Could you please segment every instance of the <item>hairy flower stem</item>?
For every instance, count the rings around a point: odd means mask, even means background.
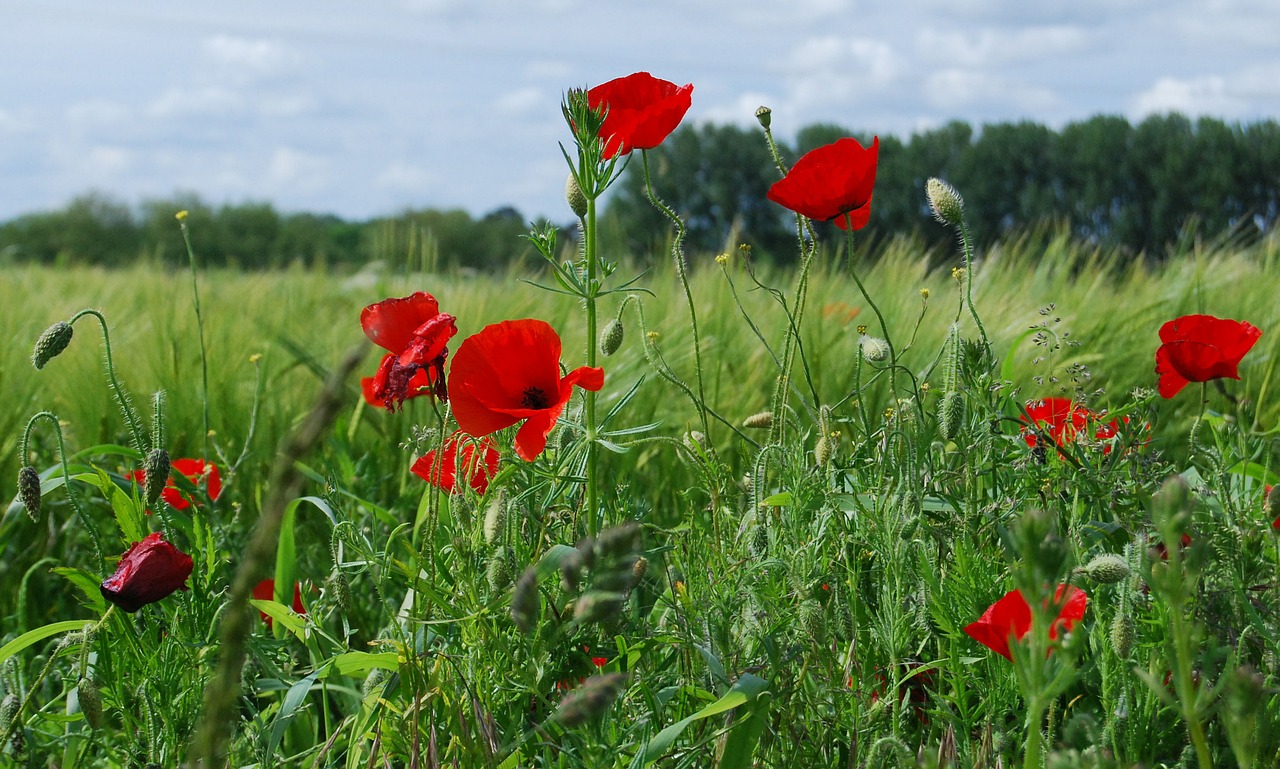
[[[31,417],[24,431],[21,441],[19,457],[23,465],[29,464],[28,447],[30,434],[37,420],[45,419],[53,425],[58,445],[58,453],[63,475],[65,489],[73,508],[93,543],[100,567],[105,564],[104,553],[97,527],[81,506],[77,496],[72,489],[70,473],[61,426],[56,415],[47,411],[41,411]],[[0,740],[0,745],[5,744]]]
[[[583,226],[584,249],[583,253],[587,274],[587,294],[583,297],[586,323],[586,366],[596,367],[598,326],[597,305],[598,284],[597,201],[597,195],[587,196],[587,211]],[[603,515],[599,508],[598,489],[598,427],[596,409],[596,393],[589,390],[584,390],[584,427],[586,434],[586,500],[588,535],[595,538],[601,528]]]
[[[896,404],[897,395],[896,384],[897,362],[896,352],[883,314],[869,294],[854,268],[854,241],[853,230],[849,228],[846,232],[846,246],[850,268],[850,274],[867,304],[871,308],[879,323],[882,336],[889,350],[890,390],[890,405]]]
[[[959,227],[961,246],[964,260],[966,305],[979,331],[984,348],[989,352],[990,346],[987,334],[974,305],[972,294],[974,267],[973,266],[973,248],[970,240],[966,221],[962,216]]]
[[[201,361],[202,383],[202,406],[204,445],[204,456],[210,456],[209,447],[210,419],[209,404],[208,364],[202,313],[198,289],[196,261],[184,215],[178,220],[188,257],[192,286],[194,310],[196,314]]]
[[[73,325],[80,318],[86,315],[92,315],[98,320],[102,331],[104,342],[104,356],[106,371],[118,405],[126,421],[136,450],[141,454],[145,454],[147,450],[147,445],[144,440],[140,422],[115,374],[112,351],[108,327],[104,316],[98,311],[91,309],[86,309],[77,313],[68,320],[68,325]]]
[[[695,369],[695,385],[698,396],[698,411],[703,433],[709,435],[709,424],[705,406],[706,402],[697,315],[687,272],[682,244],[686,234],[687,228],[684,220],[653,192],[647,150],[641,150],[643,165],[646,195],[651,204],[661,212],[676,228],[676,234],[671,249],[676,271],[687,301],[692,331]]]

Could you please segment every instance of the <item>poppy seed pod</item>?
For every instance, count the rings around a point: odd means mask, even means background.
[[[762,128],[769,129],[771,125],[771,108],[762,105],[756,110],[755,115]]]
[[[624,327],[620,320],[615,318],[609,321],[601,331],[600,340],[600,348],[603,355],[610,356],[617,352],[621,345],[624,339]]]
[[[748,416],[742,423],[744,427],[755,429],[770,429],[773,425],[774,419],[774,415],[772,411],[764,411]]]
[[[157,503],[169,479],[171,465],[169,456],[166,450],[159,448],[150,450],[144,461],[143,469],[145,484],[145,500],[147,506],[152,506]]]
[[[963,219],[963,200],[957,190],[949,184],[937,178],[930,178],[926,183],[926,195],[931,209],[935,218],[941,223],[952,226],[961,226]]]
[[[27,511],[29,517],[35,522],[38,518],[41,507],[41,485],[39,475],[34,467],[27,465],[20,468],[18,478],[18,497]]]
[[[53,358],[59,355],[67,348],[73,337],[73,327],[65,321],[58,321],[43,332],[35,344],[32,357],[32,362],[35,369],[40,370]]]
[[[161,600],[176,591],[187,589],[186,582],[193,569],[193,559],[163,539],[161,534],[157,532],[149,535],[140,542],[133,543],[123,555],[114,574],[102,582],[100,588],[103,597],[127,612],[135,612],[143,606]]]
[[[585,217],[588,211],[589,202],[582,190],[577,179],[573,173],[569,173],[567,177],[565,188],[565,193],[566,201],[573,212],[577,217],[581,218]]]

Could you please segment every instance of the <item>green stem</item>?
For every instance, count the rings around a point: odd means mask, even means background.
[[[583,297],[586,325],[586,366],[596,367],[598,346],[597,285],[598,254],[596,217],[597,213],[597,197],[590,194],[583,226],[584,249],[583,253],[587,274],[586,293]],[[588,535],[595,537],[601,528],[602,512],[599,508],[598,495],[598,429],[596,409],[596,393],[584,389],[584,425],[587,443],[586,452],[586,499]]]
[[[117,402],[126,420],[136,449],[142,454],[146,453],[147,447],[144,441],[139,419],[133,410],[124,391],[115,374],[112,351],[108,327],[104,316],[98,311],[91,309],[86,309],[76,313],[67,323],[72,326],[80,318],[86,315],[93,315],[99,322],[104,340],[105,364],[110,384],[116,397]]]
[[[979,331],[984,346],[989,352],[990,344],[985,329],[976,310],[972,296],[973,274],[973,249],[969,238],[967,225],[962,217],[960,225],[960,233],[961,243],[964,260],[965,278],[966,304],[973,319]]]
[[[71,484],[71,478],[61,426],[56,415],[47,411],[41,411],[31,417],[23,433],[20,450],[20,457],[24,464],[28,464],[28,447],[30,434],[37,420],[45,419],[53,424],[58,446],[58,454],[63,476],[65,489],[73,508],[93,543],[98,559],[100,568],[104,568],[105,560],[99,532],[92,519],[81,506]]]
[[[203,320],[198,288],[196,261],[185,218],[179,218],[179,224],[188,256],[193,295],[194,310],[196,315],[201,359],[202,385],[202,407],[204,442],[204,456],[209,457],[209,442],[210,424],[209,401],[208,366]]]
[[[882,335],[889,349],[890,375],[890,405],[896,405],[897,393],[896,389],[897,355],[883,314],[869,294],[854,268],[854,262],[853,253],[854,249],[853,230],[849,228],[846,232],[846,246],[849,256],[850,274],[864,299],[875,315],[879,323]]]

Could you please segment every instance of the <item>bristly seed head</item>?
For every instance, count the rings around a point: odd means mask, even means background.
[[[1101,584],[1110,584],[1117,583],[1128,577],[1130,570],[1126,561],[1123,557],[1113,554],[1101,554],[1092,559],[1082,570],[1084,574],[1094,581]]]
[[[622,692],[626,684],[628,676],[624,673],[611,673],[592,677],[565,696],[556,711],[547,720],[566,728],[576,727],[602,714]]]
[[[774,420],[774,415],[772,411],[764,411],[748,416],[742,423],[744,427],[755,429],[769,429],[773,426]]]
[[[53,358],[59,355],[67,348],[73,337],[73,327],[65,321],[58,321],[43,332],[35,344],[32,357],[32,362],[35,369],[40,370]]]
[[[531,633],[540,616],[541,608],[536,569],[532,566],[525,569],[517,582],[513,592],[510,612],[514,623],[519,630],[526,634]]]
[[[890,351],[887,341],[881,338],[863,335],[860,340],[860,348],[864,358],[870,362],[881,362],[888,359]]]
[[[35,468],[29,465],[20,468],[18,478],[18,497],[27,511],[28,515],[33,521],[37,521],[41,507],[41,487],[39,475]]]

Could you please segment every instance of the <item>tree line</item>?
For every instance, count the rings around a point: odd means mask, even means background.
[[[958,121],[908,137],[881,136],[878,173],[870,223],[858,238],[913,235],[940,242],[952,234],[929,219],[923,184],[930,176],[943,178],[962,192],[973,237],[983,247],[1019,229],[1047,224],[1066,227],[1081,241],[1159,257],[1169,245],[1189,236],[1255,236],[1273,228],[1280,214],[1280,124],[1273,120],[1242,124],[1170,114],[1150,117],[1135,125],[1120,117],[1098,116],[1054,130],[1033,122],[987,124],[979,129]],[[282,214],[265,201],[214,207],[191,195],[148,201],[135,208],[96,192],[77,198],[61,210],[23,215],[0,225],[0,264],[20,262],[122,266],[144,258],[163,264],[185,264],[186,252],[173,213],[184,209],[201,264],[259,269],[301,264],[351,268],[381,259],[424,270],[450,266],[482,270],[500,269],[531,254],[522,236],[531,224],[509,206],[477,218],[461,210],[421,210],[356,222],[317,213]],[[653,189],[688,222],[688,251],[715,253],[737,242],[751,243],[758,253],[782,262],[795,257],[793,216],[764,197],[779,175],[760,129],[728,125],[684,125],[647,157]],[[636,152],[606,205],[602,221],[606,249],[644,262],[660,252],[671,235],[670,225],[646,198],[642,158]],[[779,147],[786,163],[809,150],[851,134],[867,144],[872,135],[827,123],[802,128],[793,142]],[[832,225],[818,223],[819,238],[841,237]],[[564,222],[565,242],[572,241],[574,227]]]

